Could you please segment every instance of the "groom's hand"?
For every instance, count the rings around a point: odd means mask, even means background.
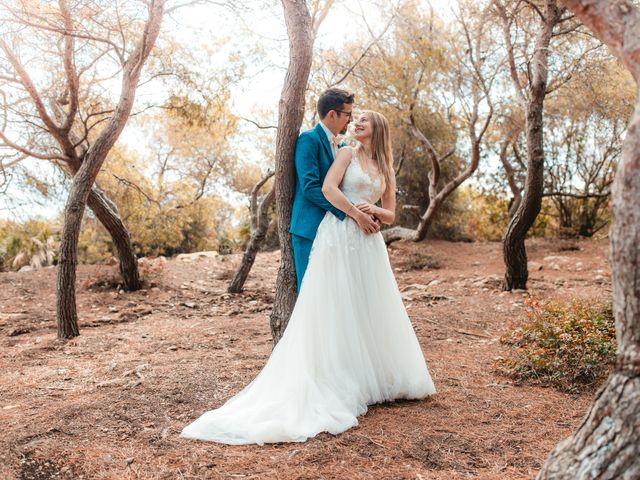
[[[369,234],[377,233],[380,229],[380,226],[376,222],[374,216],[362,213],[362,214],[357,216],[355,219],[361,229],[364,233]]]
[[[371,233],[375,233],[380,231],[382,224],[381,220],[375,215],[375,206],[366,202],[363,202],[355,205],[357,209],[366,214],[371,218],[371,220],[375,222],[376,228],[374,232],[368,232]]]
[[[350,209],[345,213],[349,216],[354,219],[363,232],[367,234],[377,233],[380,229],[379,225],[377,224],[372,215],[365,213],[360,210],[353,204]]]

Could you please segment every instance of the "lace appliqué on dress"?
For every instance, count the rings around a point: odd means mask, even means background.
[[[382,196],[384,183],[381,177],[377,174],[374,178],[366,172],[361,165],[359,160],[355,155],[355,149],[352,149],[352,158],[350,163],[346,170],[340,186],[340,189],[351,202],[355,204],[362,202],[367,202],[373,204],[377,203]]]
[[[352,156],[351,161],[346,170],[339,188],[344,194],[354,205],[363,202],[374,204],[378,202],[382,196],[384,184],[382,178],[377,174],[374,178],[364,170],[359,160],[355,155],[355,149],[352,149]],[[353,252],[361,248],[360,241],[363,234],[360,230],[356,222],[349,218],[345,220],[347,227],[351,232],[346,236],[348,249]],[[326,239],[330,244],[337,240],[331,239]]]

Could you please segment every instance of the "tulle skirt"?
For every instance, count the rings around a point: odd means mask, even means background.
[[[357,417],[366,413],[368,405],[398,399],[420,399],[436,392],[421,349],[401,299],[381,234],[365,235],[351,218],[341,221],[328,212],[318,230],[296,305],[284,334],[262,370],[252,382],[218,409],[206,412],[182,431],[182,437],[232,444],[260,444],[278,442],[301,442],[321,432],[337,434],[358,424]]]

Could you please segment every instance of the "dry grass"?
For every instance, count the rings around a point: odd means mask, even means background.
[[[442,269],[397,272],[400,287],[441,281],[406,303],[439,392],[425,401],[400,402],[373,406],[357,427],[338,436],[323,434],[303,444],[231,446],[185,440],[178,436],[181,428],[206,410],[219,406],[254,377],[268,357],[271,348],[268,321],[279,254],[260,254],[245,294],[225,294],[227,273],[240,256],[200,260],[193,263],[168,262],[155,282],[157,287],[124,295],[109,289],[78,289],[82,336],[66,343],[55,340],[54,270],[0,274],[0,421],[4,431],[0,441],[0,478],[5,479],[365,479],[532,479],[552,447],[575,428],[591,400],[590,395],[571,395],[540,387],[516,386],[493,369],[494,359],[507,351],[497,340],[507,327],[519,321],[523,306],[521,294],[503,294],[490,282],[476,279],[501,274],[500,245],[433,242],[426,254],[424,245],[399,244],[391,248],[391,262],[399,267],[411,252],[438,256]],[[582,273],[570,270],[532,272],[531,286],[537,297],[595,295],[609,288],[594,281],[592,272],[605,268],[605,243],[585,243],[566,255],[586,265]],[[552,248],[553,242],[533,242],[528,246],[531,259],[543,258]],[[80,267],[79,284],[96,274],[97,267]]]

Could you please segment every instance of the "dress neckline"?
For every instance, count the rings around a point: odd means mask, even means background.
[[[371,181],[378,182],[382,183],[381,175],[379,171],[376,170],[375,175],[376,176],[372,176],[369,171],[362,166],[360,160],[356,154],[356,150],[354,147],[352,150],[352,161],[356,161],[355,162],[360,169]]]

